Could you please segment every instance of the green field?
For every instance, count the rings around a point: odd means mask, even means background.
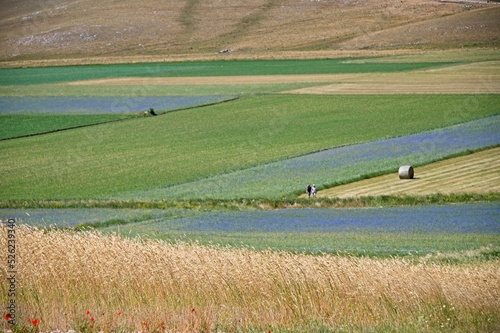
[[[120,121],[0,142],[3,161],[0,167],[0,198],[4,207],[34,204],[48,200],[63,200],[47,206],[70,205],[68,200],[81,199],[92,207],[92,199],[105,200],[113,197],[119,207],[121,199],[126,206],[128,200],[162,200],[169,186],[181,187],[190,182],[203,186],[211,184],[210,177],[219,177],[234,171],[257,167],[264,173],[267,164],[336,147],[424,132],[498,114],[499,95],[444,95],[308,95],[278,94],[291,89],[319,85],[319,82],[298,82],[255,84],[188,85],[182,84],[131,86],[75,86],[53,83],[86,79],[134,76],[160,76],[288,74],[392,72],[447,66],[448,62],[384,62],[384,58],[364,59],[355,61],[337,60],[194,62],[181,63],[31,68],[1,70],[0,96],[240,96],[238,100],[153,117],[141,118],[122,115],[4,115],[0,117],[2,128],[8,128],[11,137],[111,120]],[[456,235],[425,235],[430,239],[442,238],[441,248],[435,249],[417,236],[395,239],[389,234],[380,233],[374,234],[305,235],[299,238],[287,238],[278,233],[265,243],[277,249],[320,251],[323,243],[335,238],[339,249],[351,253],[369,252],[381,255],[394,248],[407,246],[421,252],[460,250],[496,242],[482,237],[467,240]],[[276,186],[270,185],[268,191],[249,190],[238,200],[259,197],[287,203],[295,197],[310,179],[299,179],[283,192],[272,191]],[[205,238],[193,232],[189,240],[200,238],[207,242],[219,241],[236,246],[243,240],[257,249],[265,248],[262,234],[248,235],[228,234]],[[193,201],[193,208],[217,209],[226,205],[223,201],[204,201],[211,189],[192,190],[188,198]],[[350,171],[346,179],[358,178],[385,170],[390,166],[372,164]],[[123,227],[132,235],[156,233],[154,224],[149,226],[139,223]],[[174,233],[157,237],[172,240],[183,239],[183,233]],[[244,180],[234,179],[235,186],[242,186]],[[425,157],[427,162],[439,157],[433,155]],[[190,201],[180,206],[189,207]],[[383,239],[382,245],[376,242]]]
[[[241,99],[228,103],[183,111],[156,117],[134,119],[0,143],[2,154],[0,199],[56,199],[108,197],[126,191],[133,191],[178,184],[334,147],[415,133],[497,114],[498,95],[480,95],[474,97],[475,103],[464,109],[471,97],[463,95],[406,95],[326,96],[267,95]]]
[[[119,120],[126,118],[128,116],[120,115],[103,114],[105,115],[0,115],[0,123],[3,125],[0,129],[0,139],[4,139],[49,132],[76,127],[92,125],[107,122]]]
[[[439,205],[435,203],[409,207],[387,206],[383,209],[373,207],[362,209],[342,208],[332,209],[311,207],[283,210],[261,210],[256,207],[234,207],[208,209],[180,208],[91,208],[32,208],[0,209],[0,219],[15,218],[18,223],[43,228],[58,228],[84,230],[96,228],[105,234],[116,234],[129,238],[142,238],[162,240],[171,243],[193,243],[235,248],[243,247],[256,251],[272,250],[319,255],[324,254],[343,254],[359,256],[382,257],[394,256],[419,259],[437,253],[450,253],[449,259],[454,256],[464,261],[496,259],[500,245],[500,236],[494,222],[497,208],[495,201],[471,204]],[[157,207],[161,207],[162,203],[157,202]],[[466,255],[472,250],[474,255]]]
[[[25,113],[0,116],[3,128],[8,128],[8,136],[29,135],[57,128],[56,132],[0,141],[0,216],[42,227],[15,226],[19,242],[19,276],[29,284],[19,284],[18,300],[31,318],[42,318],[43,329],[68,328],[83,332],[132,330],[135,326],[151,332],[177,331],[308,332],[317,327],[319,332],[434,331],[492,331],[499,326],[495,280],[499,262],[498,193],[350,199],[297,199],[311,179],[321,188],[389,171],[403,154],[401,145],[385,150],[360,149],[356,144],[412,138],[411,134],[430,135],[409,147],[426,156],[415,161],[422,164],[450,156],[428,148],[455,140],[462,149],[465,130],[451,138],[443,133],[457,127],[489,137],[475,150],[498,144],[495,128],[500,120],[499,94],[435,94],[301,95],[285,92],[294,88],[321,85],[317,82],[296,83],[196,85],[71,86],[57,83],[97,78],[279,74],[407,72],[446,65],[450,63],[371,63],[361,58],[359,63],[340,60],[202,62],[0,70],[0,96],[234,96],[239,98],[222,103],[167,112],[155,117],[116,115],[29,115]],[[294,176],[272,165],[306,159],[335,147],[351,148],[372,159],[367,163],[349,164],[359,156],[348,150],[336,179],[330,178],[331,164]],[[251,179],[270,180],[255,189]],[[385,153],[397,156],[390,160],[374,160]],[[18,330],[36,330],[33,320]],[[101,121],[116,120],[94,126],[72,127]],[[468,154],[465,148],[452,154]],[[0,228],[7,236],[7,226]]]
[[[201,61],[179,62],[134,64],[98,65],[55,67],[0,69],[0,85],[28,85],[57,83],[73,81],[109,78],[132,77],[177,77],[260,75],[320,74],[367,73],[399,72],[443,66],[453,64],[457,62],[421,62],[407,63],[395,62],[391,63],[371,62],[352,63],[347,59],[319,59],[317,60],[245,60],[223,61]]]
[[[328,232],[303,232],[299,233],[287,232],[226,232],[195,231],[168,229],[166,223],[145,222],[119,226],[103,227],[99,229],[106,234],[119,234],[125,237],[141,237],[164,240],[170,243],[194,243],[202,245],[218,245],[222,247],[247,248],[257,251],[271,250],[320,255],[321,254],[332,254],[377,257],[411,257],[420,258],[426,255],[441,253],[453,253],[457,255],[462,254],[462,260],[467,261],[466,251],[480,251],[484,249],[485,254],[467,258],[471,261],[487,259],[497,259],[500,246],[500,237],[496,234],[466,233],[468,234],[430,232],[424,233],[404,233],[360,231]]]

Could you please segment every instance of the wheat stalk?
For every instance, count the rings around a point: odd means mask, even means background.
[[[106,236],[94,231],[78,232],[54,230],[48,232],[20,225],[17,230],[18,282],[16,300],[22,317],[39,318],[43,329],[76,329],[87,320],[86,311],[91,311],[97,328],[108,331],[122,327],[131,330],[145,330],[144,322],[148,323],[147,329],[157,328],[179,332],[213,331],[221,327],[230,331],[254,327],[303,327],[317,323],[326,327],[403,327],[415,325],[421,330],[443,325],[468,330],[480,327],[499,327],[499,318],[496,312],[500,307],[500,262],[494,261],[464,265],[440,265],[429,263],[416,264],[403,259],[374,259],[327,255],[316,256],[270,251],[257,252],[247,249],[212,247],[193,244],[171,244],[156,240],[123,238],[115,235]],[[6,249],[6,229],[2,225],[0,248]],[[0,302],[7,304],[6,293],[1,293]],[[2,289],[6,288],[6,279],[2,276]]]

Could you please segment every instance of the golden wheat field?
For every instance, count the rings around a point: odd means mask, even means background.
[[[399,259],[375,259],[327,255],[315,256],[268,251],[260,252],[244,249],[210,247],[193,244],[171,244],[154,240],[129,239],[111,235],[106,236],[94,231],[80,232],[55,230],[45,231],[19,225],[16,230],[16,299],[18,324],[29,318],[39,331],[72,330],[84,332],[128,332],[133,331],[154,332],[248,332],[323,331],[400,331],[431,332],[436,330],[474,332],[500,331],[500,262],[495,260],[470,264],[444,265],[430,262]],[[7,270],[3,259],[1,304],[7,304]],[[7,228],[2,225],[0,248],[7,248]]]

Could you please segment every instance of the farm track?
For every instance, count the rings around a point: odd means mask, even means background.
[[[498,147],[465,156],[454,158],[415,168],[415,178],[410,180],[400,180],[397,174],[390,174],[336,187],[318,192],[318,197],[332,197],[345,198],[365,196],[398,195],[426,195],[436,193],[446,194],[471,193],[487,193],[500,192],[500,148]]]

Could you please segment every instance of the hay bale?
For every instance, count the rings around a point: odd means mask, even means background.
[[[399,178],[402,179],[413,179],[414,177],[414,170],[412,166],[411,165],[407,165],[405,166],[401,166],[399,169]]]

